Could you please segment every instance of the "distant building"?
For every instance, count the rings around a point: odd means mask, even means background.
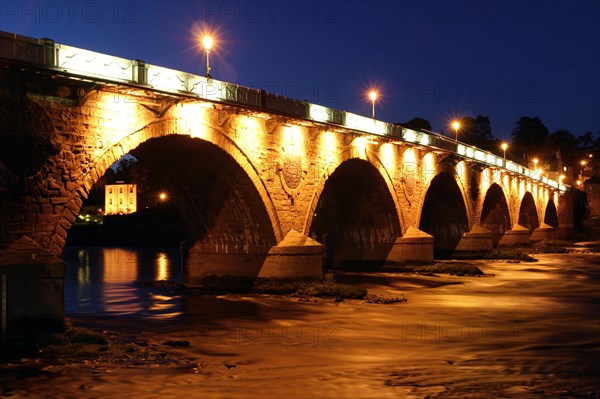
[[[116,184],[108,185],[110,184],[105,185],[105,215],[122,214],[129,214],[137,211],[137,193],[136,184],[128,184],[121,182],[117,182]]]
[[[584,181],[586,195],[591,217],[600,217],[600,176],[595,175],[590,178]]]

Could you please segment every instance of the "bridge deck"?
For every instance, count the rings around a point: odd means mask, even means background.
[[[57,43],[49,39],[37,39],[0,31],[0,59],[6,67],[9,63],[39,68],[64,77],[134,87],[172,96],[192,98],[244,108],[256,109],[332,126],[345,128],[355,132],[374,135],[398,144],[405,143],[451,153],[457,156],[489,167],[500,168],[551,187],[562,192],[566,191],[569,187],[551,178],[540,169],[533,170],[468,144],[453,140],[435,132],[410,130],[399,125],[385,122],[352,113],[302,101],[231,83],[149,64],[139,60],[130,60]]]

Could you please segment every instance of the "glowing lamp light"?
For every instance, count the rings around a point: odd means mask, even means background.
[[[166,201],[167,197],[167,194],[163,192],[159,194],[159,198],[162,202]]]
[[[204,36],[202,40],[203,46],[206,51],[210,51],[213,45],[213,39],[209,36]]]
[[[460,123],[458,120],[454,120],[452,123],[452,128],[454,129],[455,133],[455,141],[458,142],[458,131],[460,128]]]
[[[374,90],[371,90],[368,94],[372,104],[372,117],[374,120],[375,116],[375,101],[377,100],[378,96],[378,92]]]
[[[504,143],[501,144],[501,147],[503,151],[503,158],[506,159],[506,151],[508,147],[508,144],[504,142]]]
[[[369,94],[369,98],[370,98],[372,102],[376,101],[377,97],[377,92],[375,91],[370,91]]]
[[[206,53],[206,77],[210,79],[210,70],[211,70],[209,58],[210,51],[213,46],[214,43],[212,37],[208,36],[204,36],[202,39],[202,43]]]

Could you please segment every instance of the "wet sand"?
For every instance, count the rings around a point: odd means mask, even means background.
[[[165,362],[65,359],[29,359],[0,367],[0,393],[2,397],[53,398],[430,398],[596,398],[600,396],[600,254],[567,254],[563,255],[537,255],[539,263],[488,262],[479,264],[480,268],[495,277],[429,277],[403,273],[346,273],[337,279],[368,288],[371,294],[406,295],[408,303],[370,304],[360,300],[303,302],[297,299],[271,296],[208,296],[185,292],[181,298],[184,316],[166,320],[121,317],[79,316],[72,322],[101,331],[108,331],[117,341],[132,342],[136,352],[164,353]],[[189,340],[190,347],[172,348],[159,344],[169,340]]]

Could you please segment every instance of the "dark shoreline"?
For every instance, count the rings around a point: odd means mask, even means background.
[[[179,216],[175,211],[167,209],[147,209],[128,215],[105,216],[102,224],[74,224],[69,231],[66,243],[67,246],[105,246],[128,247],[151,247],[155,246],[170,247],[179,247],[182,242],[188,240],[187,232]]]

